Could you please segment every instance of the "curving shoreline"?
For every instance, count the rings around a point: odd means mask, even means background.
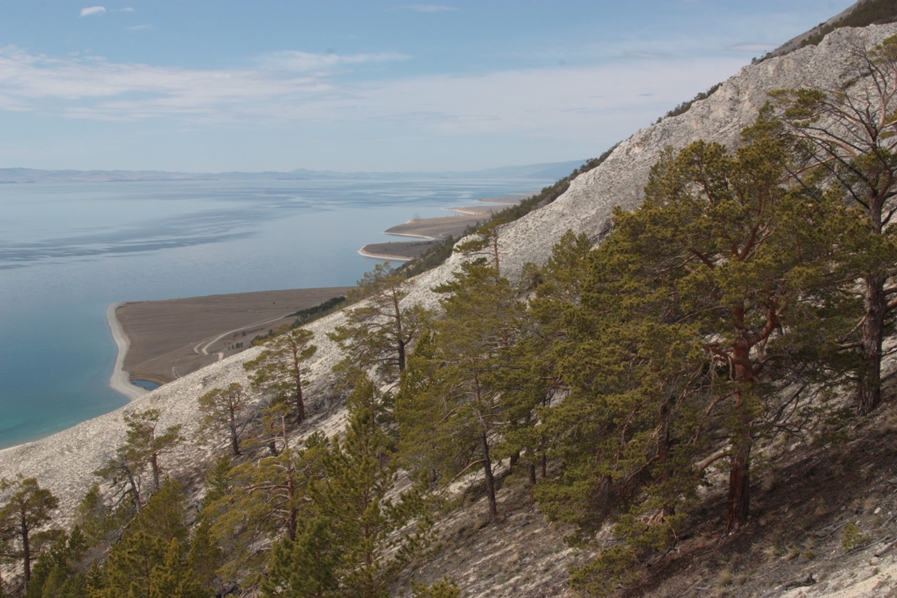
[[[105,311],[107,321],[118,350],[112,374],[110,378],[109,385],[112,389],[122,394],[132,401],[147,393],[146,389],[131,384],[128,373],[123,369],[124,359],[129,347],[129,341],[122,329],[115,312],[124,303],[116,302],[108,304]]]
[[[412,260],[412,257],[398,255],[396,254],[376,253],[368,252],[365,248],[369,246],[364,246],[356,252],[364,257],[392,261],[399,261],[406,262]]]

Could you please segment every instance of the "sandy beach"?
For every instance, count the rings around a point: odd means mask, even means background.
[[[469,227],[484,221],[508,206],[519,202],[519,199],[490,199],[481,201],[500,205],[488,205],[450,208],[457,215],[431,218],[413,219],[388,229],[383,233],[388,235],[421,239],[426,241],[376,243],[366,245],[358,250],[359,254],[366,257],[385,260],[408,261],[420,255],[437,242],[450,236],[457,238]]]
[[[130,345],[128,338],[125,334],[115,312],[124,303],[112,303],[107,306],[105,313],[108,324],[117,347],[118,351],[112,375],[109,384],[112,389],[124,395],[131,401],[145,394],[147,390],[136,386],[130,383],[129,375],[124,369],[124,361]]]
[[[369,244],[358,250],[359,254],[365,257],[373,258],[382,260],[409,261],[417,257],[434,245],[439,241],[426,239],[414,242],[390,242],[374,244]]]

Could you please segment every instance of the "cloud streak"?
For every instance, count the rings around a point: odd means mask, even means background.
[[[319,54],[296,51],[281,51],[267,54],[260,61],[261,68],[268,70],[303,72],[328,71],[343,66],[360,65],[370,63],[383,63],[409,60],[409,56],[397,53],[359,54],[349,55],[340,55],[333,53]]]
[[[109,62],[96,57],[60,58],[29,54],[15,47],[0,48],[0,110],[25,112],[83,120],[134,122],[170,118],[193,126],[227,123],[243,126],[259,126],[280,121],[348,129],[370,135],[447,136],[486,134],[521,134],[579,138],[605,126],[626,134],[736,70],[744,63],[740,58],[626,60],[590,66],[501,71],[473,76],[445,75],[366,80],[343,77],[340,70],[407,59],[398,54],[366,54],[346,55],[281,52],[262,57],[257,68],[204,70]]]
[[[740,43],[727,46],[725,49],[732,52],[747,52],[754,53],[770,51],[776,49],[776,44],[753,43],[747,42],[745,43]]]
[[[101,14],[106,12],[106,8],[103,6],[94,6],[90,7],[82,8],[80,12],[80,17],[82,17],[94,15]]]

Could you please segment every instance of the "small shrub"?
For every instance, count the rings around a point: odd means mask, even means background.
[[[845,551],[848,552],[864,544],[868,541],[868,537],[862,533],[856,520],[851,520],[845,527],[844,534],[842,540],[842,545]]]

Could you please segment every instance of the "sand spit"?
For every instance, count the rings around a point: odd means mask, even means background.
[[[118,351],[112,375],[109,384],[112,389],[126,396],[130,401],[134,400],[147,393],[147,390],[131,384],[128,372],[123,369],[125,357],[128,351],[130,343],[120,324],[116,315],[116,311],[123,303],[112,303],[107,306],[105,315]]]
[[[364,257],[381,260],[394,261],[409,261],[414,258],[396,253],[397,254],[391,254],[383,252],[375,253],[370,251],[371,246],[368,245],[358,250],[358,254]]]
[[[450,208],[458,215],[429,218],[413,219],[383,231],[386,235],[415,238],[421,240],[410,242],[393,242],[368,244],[358,250],[359,254],[365,257],[384,260],[407,261],[416,258],[439,241],[451,236],[457,239],[470,226],[479,224],[507,206],[519,203],[519,199],[506,198],[477,200],[486,203],[492,203],[501,205],[491,205]]]

